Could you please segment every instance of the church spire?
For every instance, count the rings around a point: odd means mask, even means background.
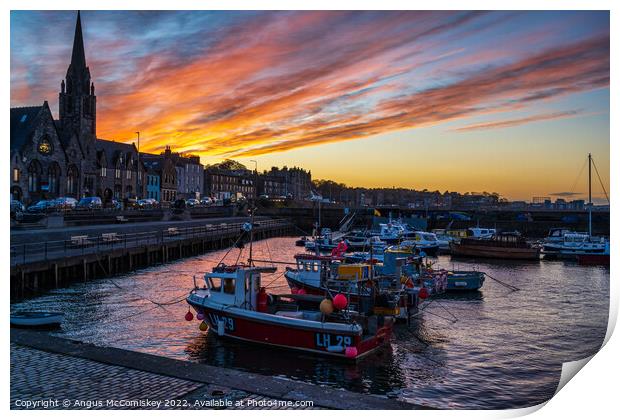
[[[80,12],[78,10],[73,46],[71,64],[74,69],[81,69],[87,66],[86,64],[82,31]]]

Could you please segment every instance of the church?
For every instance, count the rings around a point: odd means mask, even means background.
[[[107,204],[114,198],[121,200],[125,198],[144,197],[144,180],[146,169],[138,157],[138,151],[134,145],[97,138],[96,129],[97,104],[94,85],[86,60],[80,13],[78,11],[71,58],[65,77],[60,84],[58,117],[56,121],[46,100],[39,106],[15,107],[10,110],[10,136],[11,198],[29,204],[42,199],[53,199],[59,197],[73,197],[77,199],[89,196],[99,196]]]

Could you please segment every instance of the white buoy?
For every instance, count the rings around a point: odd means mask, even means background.
[[[217,333],[219,336],[223,336],[224,334],[225,329],[224,326],[225,325],[223,320],[218,320],[217,327]]]

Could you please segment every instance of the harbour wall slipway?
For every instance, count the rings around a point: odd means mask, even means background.
[[[367,395],[263,375],[168,358],[109,347],[96,346],[53,336],[46,332],[11,329],[11,409],[233,409],[430,409],[426,407],[398,400]]]

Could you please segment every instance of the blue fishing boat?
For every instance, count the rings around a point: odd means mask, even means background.
[[[457,291],[472,291],[479,290],[482,286],[485,279],[485,275],[483,272],[475,271],[448,271],[446,292]]]
[[[12,327],[25,328],[29,328],[52,329],[59,328],[64,318],[64,314],[60,312],[24,311],[22,312],[17,312],[10,314],[10,324]]]

